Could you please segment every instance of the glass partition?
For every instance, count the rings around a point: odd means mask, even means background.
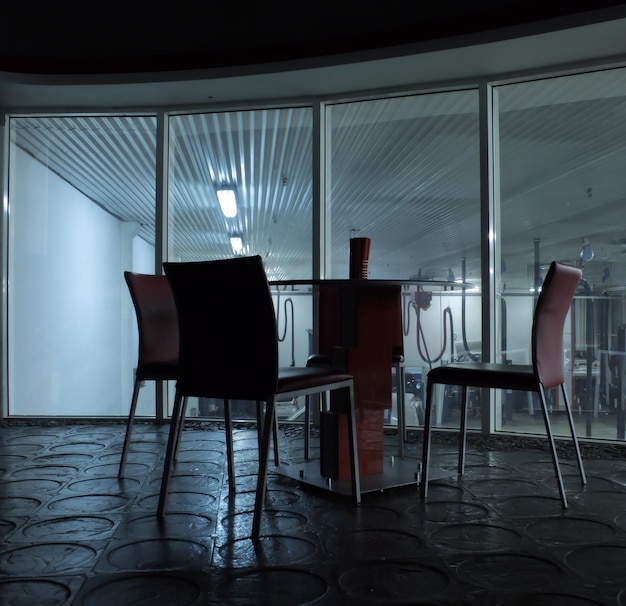
[[[170,120],[169,179],[168,206],[169,210],[168,259],[184,261],[219,259],[240,254],[262,256],[270,279],[310,278],[312,270],[312,114],[310,108],[283,108],[251,111],[226,112],[172,116]],[[230,207],[223,207],[220,201],[221,196],[230,197]]]
[[[8,318],[9,414],[15,416],[107,417],[128,415],[137,356],[137,331],[134,311],[123,276],[124,269],[154,273],[156,119],[152,116],[116,117],[74,116],[18,118],[10,119],[9,190],[9,265]],[[155,416],[154,385],[148,385],[141,393],[137,414]]]
[[[477,89],[418,94],[328,105],[327,167],[330,186],[327,194],[331,233],[329,260],[330,278],[349,277],[349,240],[354,237],[369,237],[371,241],[368,267],[370,279],[418,279],[443,281],[450,285],[444,288],[422,285],[405,289],[403,293],[404,350],[406,369],[405,385],[406,417],[408,426],[421,425],[423,418],[423,385],[426,374],[431,367],[480,353],[481,330],[480,291],[479,99],[479,98]],[[451,394],[446,413],[439,418],[442,425],[458,424],[458,401]],[[457,284],[464,280],[473,284],[473,289],[463,289]],[[395,424],[395,414],[392,410],[390,421]]]
[[[155,272],[156,116],[9,116],[8,327],[9,415],[14,416],[126,416],[130,399],[137,346],[136,322],[122,271]],[[567,322],[563,356],[580,436],[626,440],[626,307],[626,242],[624,205],[626,145],[626,68],[615,68],[493,86],[494,164],[496,283],[496,361],[530,362],[530,331],[535,300],[549,262],[555,259],[582,266],[584,278]],[[478,87],[462,89],[326,103],[323,173],[314,177],[325,184],[322,233],[330,235],[321,261],[326,278],[348,278],[350,238],[370,237],[369,279],[421,280],[402,291],[407,424],[422,425],[424,380],[430,368],[453,361],[482,358],[481,238],[481,217],[490,209],[480,208],[480,131]],[[310,279],[313,267],[313,124],[311,107],[282,107],[172,115],[168,119],[167,259],[186,261],[254,254],[262,255],[270,280]],[[312,348],[311,292],[274,289],[279,331],[281,365],[304,364]],[[544,433],[536,402],[526,394],[497,394],[490,427],[507,432]],[[437,418],[440,428],[457,426],[458,392],[447,388]],[[138,414],[154,416],[154,385],[142,389]],[[484,404],[475,399],[470,426],[484,428]],[[562,403],[554,396],[551,401],[557,433],[561,431]],[[298,403],[284,403],[284,418],[297,413]],[[205,407],[198,401],[190,407],[199,415]]]
[[[238,255],[262,255],[269,280],[311,278],[312,271],[312,113],[310,108],[282,108],[261,110],[179,115],[170,117],[168,217],[168,259],[174,261],[193,261],[226,258]],[[276,290],[274,294],[280,338],[279,356],[281,365],[304,365],[309,352],[309,335],[312,328],[312,310],[310,297]],[[222,416],[222,402],[195,398],[189,404],[189,416]],[[281,418],[299,418],[305,408],[303,402],[278,402],[278,413]],[[233,402],[233,415],[244,418],[254,418],[253,404],[246,402]],[[250,302],[250,313],[254,313],[254,303]],[[216,293],[216,296],[229,296],[229,293]]]
[[[566,325],[563,355],[567,370],[567,387],[573,402],[579,436],[624,440],[624,296],[626,277],[624,192],[626,188],[626,70],[616,69],[497,86],[494,99],[499,129],[500,203],[500,233],[501,269],[498,282],[498,294],[503,311],[500,329],[501,358],[516,364],[530,359],[530,329],[535,299],[548,266],[553,259],[566,262],[583,268],[583,279]],[[536,402],[526,394],[507,394],[500,402],[496,418],[498,430],[533,433],[542,429]],[[551,394],[555,430],[567,434],[562,402]]]

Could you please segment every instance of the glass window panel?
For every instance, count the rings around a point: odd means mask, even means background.
[[[191,261],[227,258],[238,254],[262,256],[269,279],[306,279],[312,276],[312,115],[311,108],[284,108],[172,116],[170,120],[169,180],[168,259],[175,261]],[[304,365],[309,352],[309,336],[312,325],[311,297],[296,293],[276,293],[275,299],[279,328],[279,355],[281,365]],[[192,398],[188,408],[188,416],[223,416],[222,402]],[[278,402],[277,413],[282,418],[299,419],[304,410],[304,397],[298,402]],[[219,189],[228,189],[236,197],[236,213],[223,211],[218,198]],[[252,403],[233,402],[233,414],[244,419],[255,415]],[[234,247],[232,237],[239,237],[239,247]]]
[[[530,330],[536,292],[551,260],[559,260],[583,267],[583,282],[566,325],[563,356],[567,367],[566,385],[572,397],[578,434],[582,437],[624,439],[624,390],[623,292],[626,280],[625,232],[626,210],[623,199],[626,188],[626,70],[615,69],[500,86],[496,90],[496,106],[499,110],[500,220],[499,240],[502,260],[498,288],[507,315],[499,325],[506,358],[514,363],[528,361],[530,354]],[[496,427],[507,431],[544,432],[536,401],[523,394],[501,400]],[[555,432],[568,434],[560,397],[550,394]]]
[[[80,116],[62,117],[14,118],[10,120],[9,235],[9,414],[36,416],[126,416],[130,405],[137,354],[137,330],[134,312],[123,276],[124,269],[154,273],[155,138],[156,122],[153,116],[123,117]],[[143,389],[137,413],[155,415],[153,386]]]
[[[284,108],[278,109],[213,113],[175,116],[170,120],[170,154],[168,259],[185,261],[219,259],[241,254],[262,256],[269,276],[274,279],[310,278],[312,269],[312,164],[311,145],[312,129],[310,108]],[[234,189],[238,210],[234,217],[225,216],[218,201],[217,190],[223,187]],[[241,238],[241,251],[233,248],[232,237]]]
[[[396,279],[419,278],[451,281],[446,289],[424,287],[425,294],[407,290],[403,295],[405,340],[407,424],[418,425],[423,421],[423,380],[431,367],[480,351],[481,330],[480,293],[453,288],[454,282],[463,278],[480,287],[479,119],[477,89],[395,97],[329,105],[328,109],[329,139],[327,152],[330,175],[328,196],[331,233],[329,272],[331,278],[347,278],[349,274],[349,241],[351,237],[370,237],[369,279]],[[437,417],[441,424],[458,424],[458,401],[449,398],[444,413]],[[471,423],[480,423],[477,416]]]

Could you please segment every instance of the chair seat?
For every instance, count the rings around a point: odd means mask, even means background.
[[[281,367],[279,369],[277,383],[277,394],[283,394],[287,392],[291,392],[302,391],[328,384],[349,381],[353,379],[352,375],[334,370],[332,368],[312,367],[301,368]]]
[[[536,391],[538,387],[538,379],[531,365],[513,365],[489,363],[454,363],[434,368],[428,373],[428,380],[437,383],[501,389],[508,389],[530,391]]]
[[[331,357],[330,355],[318,353],[319,354],[312,354],[308,357],[307,362],[307,367],[312,366],[322,366],[331,364]],[[404,356],[401,354],[392,354],[392,364],[400,364],[404,363]]]

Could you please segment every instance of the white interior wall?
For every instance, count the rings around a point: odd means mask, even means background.
[[[14,145],[10,157],[11,183],[9,224],[11,248],[9,258],[9,398],[11,415],[105,416],[127,414],[130,398],[128,374],[130,360],[136,356],[136,348],[131,352],[123,334],[133,313],[123,279],[123,270],[132,266],[134,228],[116,219]]]
[[[509,296],[505,297],[506,311],[506,323],[507,359],[511,360],[513,364],[527,364],[531,363],[531,338],[532,318],[535,302],[534,296],[530,292],[527,296]]]

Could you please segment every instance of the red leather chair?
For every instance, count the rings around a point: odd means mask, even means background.
[[[433,392],[436,385],[456,385],[462,387],[462,402],[458,472],[462,475],[464,467],[468,387],[520,390],[537,393],[540,401],[562,504],[566,509],[567,500],[548,412],[545,391],[552,388],[560,387],[583,485],[586,481],[584,469],[573,421],[570,404],[564,384],[563,351],[563,331],[565,321],[582,274],[581,269],[562,263],[552,262],[548,271],[536,304],[533,318],[531,351],[532,365],[514,365],[483,363],[454,363],[432,369],[428,373],[420,492],[423,499],[427,496],[429,473]]]
[[[352,375],[327,368],[278,368],[278,335],[273,301],[261,257],[255,256],[203,262],[164,263],[165,273],[169,280],[176,303],[180,335],[179,367],[175,401],[158,506],[158,517],[164,517],[170,475],[175,451],[176,436],[185,397],[192,396],[265,402],[265,411],[262,418],[257,419],[262,428],[252,535],[254,539],[259,536],[266,490],[270,444],[275,426],[275,397],[289,398],[341,389],[349,396],[344,409],[347,416],[351,487],[355,502],[360,503],[360,487],[354,404],[354,388]],[[229,473],[232,473],[232,461],[228,460]]]
[[[178,323],[175,304],[168,281],[165,276],[135,273],[126,271],[124,275],[136,313],[139,339],[138,357],[132,398],[118,474],[121,479],[124,475],[125,467],[134,422],[139,391],[144,381],[151,380],[173,380],[177,378],[178,370],[178,354],[179,342]]]

